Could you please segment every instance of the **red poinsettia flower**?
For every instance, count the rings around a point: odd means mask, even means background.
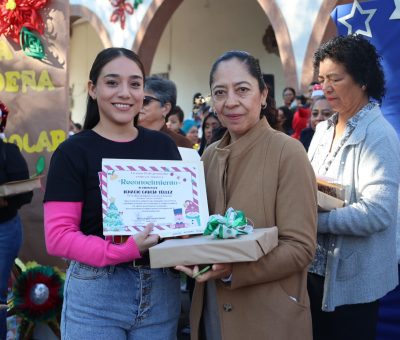
[[[3,35],[11,39],[17,43],[19,43],[19,34],[23,26],[29,29],[37,31],[38,33],[42,35],[44,31],[44,24],[41,16],[38,11],[47,5],[48,0],[0,0],[0,36]]]
[[[121,24],[121,29],[125,29],[126,16],[125,12],[130,15],[134,14],[134,9],[132,5],[130,3],[126,3],[125,0],[110,0],[112,6],[117,8],[113,11],[113,12],[110,18],[110,21],[114,23],[118,21],[119,20]]]

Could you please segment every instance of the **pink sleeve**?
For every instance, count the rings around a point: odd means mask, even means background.
[[[131,261],[141,257],[139,250],[133,237],[129,237],[125,243],[121,244],[114,244],[109,240],[105,240],[100,237],[91,235],[84,235],[80,230],[81,213],[83,204],[82,202],[58,202],[50,201],[44,203],[44,215],[45,237],[47,252],[51,255],[62,257],[98,267]]]

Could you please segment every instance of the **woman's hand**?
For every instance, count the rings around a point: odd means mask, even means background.
[[[132,236],[134,239],[138,248],[139,248],[140,253],[146,252],[149,248],[157,244],[159,239],[159,235],[155,234],[151,235],[150,234],[152,231],[154,226],[152,223],[148,223],[142,232],[137,233]]]
[[[210,270],[202,274],[198,275],[199,271],[201,270],[198,265],[192,266],[176,266],[175,269],[183,272],[190,277],[194,277],[197,282],[205,282],[211,279],[220,279],[229,277],[232,273],[232,264],[213,264]]]

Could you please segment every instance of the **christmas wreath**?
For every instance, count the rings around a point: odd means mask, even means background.
[[[29,339],[33,331],[34,325],[39,322],[47,323],[52,330],[59,336],[60,334],[58,319],[62,308],[64,276],[59,270],[53,267],[39,265],[34,262],[30,262],[26,266],[20,265],[21,271],[16,277],[13,287],[13,297],[9,304],[9,315],[16,314],[22,318],[20,329],[20,339]]]

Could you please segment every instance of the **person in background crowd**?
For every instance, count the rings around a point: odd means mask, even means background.
[[[200,143],[199,154],[202,155],[205,149],[211,142],[212,136],[214,131],[221,127],[221,124],[215,112],[211,111],[209,111],[209,113],[204,117],[202,127],[202,135]]]
[[[324,96],[324,93],[322,89],[322,86],[318,83],[313,86],[313,90],[311,94],[311,100],[314,100],[314,98]]]
[[[277,118],[278,126],[277,130],[281,131],[288,135],[292,135],[294,131],[292,127],[293,113],[287,106],[282,106],[278,108]]]
[[[282,95],[284,106],[285,106],[290,109],[292,108],[292,104],[295,100],[296,94],[295,90],[291,87],[285,87],[282,93]]]
[[[182,129],[185,134],[186,138],[192,143],[193,147],[197,150],[199,147],[199,140],[198,129],[196,121],[192,119],[188,119],[183,122],[183,126]]]
[[[166,116],[175,109],[176,105],[177,92],[175,83],[169,80],[154,76],[145,78],[145,83],[143,105],[138,117],[138,124],[143,127],[153,130],[160,131],[166,134],[173,139],[176,145],[180,147],[192,148],[193,144],[192,142],[183,136],[169,129],[166,124]]]
[[[81,131],[82,129],[82,125],[78,123],[71,122],[70,129],[68,135],[71,136]]]
[[[301,142],[304,146],[307,151],[308,149],[314,134],[317,124],[325,120],[326,120],[332,116],[333,112],[328,102],[324,96],[315,97],[312,104],[311,109],[310,126],[302,130],[300,137]]]
[[[235,340],[240,339],[312,339],[311,317],[306,286],[307,270],[315,252],[317,207],[315,176],[302,145],[286,135],[271,128],[266,118],[268,91],[257,59],[243,51],[230,51],[219,57],[213,65],[210,74],[210,86],[215,111],[222,124],[227,130],[222,139],[207,147],[202,157],[204,163],[207,194],[210,214],[224,214],[228,206],[243,211],[254,223],[254,228],[278,226],[279,245],[256,262],[221,264],[213,264],[211,270],[197,276],[191,311],[191,339]],[[176,266],[191,277],[199,272],[199,267]]]
[[[22,241],[22,224],[18,212],[21,207],[31,202],[33,191],[10,196],[0,197],[0,305],[2,305],[0,309],[0,339],[6,339],[7,329],[7,305],[8,285],[12,267],[21,247]],[[24,180],[29,178],[29,170],[26,162],[18,147],[14,144],[6,143],[0,137],[0,185],[9,182],[20,180]],[[8,108],[0,101],[0,134],[3,135],[6,123]]]
[[[72,136],[74,133],[74,123],[72,119],[72,112],[69,112],[69,117],[68,132],[68,136]]]
[[[301,95],[297,95],[295,101],[296,99],[296,107],[309,107],[308,100],[307,102],[307,97],[305,97],[302,93]]]
[[[200,111],[201,107],[205,102],[205,99],[203,95],[199,92],[194,94],[193,99],[192,115],[192,119],[195,120],[197,127],[200,127],[202,122],[202,115],[201,117],[202,112]]]
[[[311,114],[311,112],[307,102],[307,99],[302,95],[296,97],[296,103],[297,101],[296,108],[297,108],[293,116],[292,123],[293,132],[291,136],[296,139],[300,139],[300,135],[302,130],[307,127]]]
[[[197,113],[197,117],[200,119],[196,121],[196,122],[199,129],[199,138],[201,138],[202,134],[202,132],[201,127],[205,116],[209,114],[210,108],[209,101],[210,101],[208,96],[207,98],[206,96],[205,101],[200,107]]]
[[[184,136],[184,131],[183,133],[182,129],[184,118],[184,113],[180,106],[177,105],[174,110],[175,111],[170,111],[166,116],[166,124],[169,129],[174,132]]]
[[[306,95],[304,96],[307,98],[307,102],[308,106],[311,106],[312,102],[312,95],[314,90],[314,86],[317,85],[319,85],[318,81],[313,81],[309,84]],[[323,93],[319,95],[318,96],[324,95],[323,94]]]
[[[49,254],[70,260],[64,287],[64,297],[61,322],[62,339],[145,339],[174,340],[176,336],[181,304],[180,299],[180,275],[168,268],[150,269],[147,249],[158,242],[158,235],[150,234],[153,226],[149,223],[143,231],[128,237],[105,238],[103,234],[102,203],[99,181],[103,158],[132,159],[181,160],[180,154],[174,142],[165,134],[137,126],[134,119],[142,108],[144,97],[144,67],[137,55],[130,50],[123,48],[108,48],[98,54],[93,64],[89,75],[87,108],[83,131],[69,138],[58,147],[52,156],[44,200],[44,218],[46,247]]]
[[[73,131],[74,133],[75,134],[81,131],[82,129],[82,125],[79,123],[74,123]]]
[[[326,98],[335,113],[331,118],[318,124],[308,152],[310,161],[317,175],[331,178],[345,187],[344,207],[318,213],[318,244],[315,258],[309,269],[308,284],[312,313],[314,339],[352,339],[375,340],[378,311],[378,300],[398,285],[398,270],[396,254],[396,234],[399,184],[400,180],[400,147],[397,135],[393,128],[385,119],[378,104],[385,94],[385,81],[380,59],[374,46],[360,35],[336,36],[324,44],[314,53],[314,67]]]

